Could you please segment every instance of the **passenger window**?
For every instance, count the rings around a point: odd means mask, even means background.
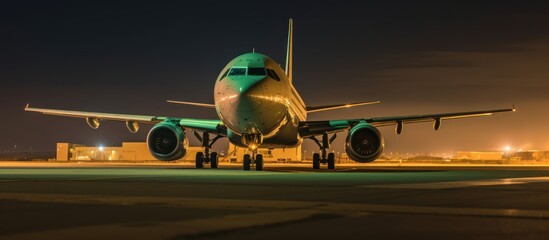
[[[248,75],[252,75],[261,76],[266,75],[265,70],[264,68],[250,68],[252,67],[248,68]]]
[[[267,69],[267,72],[269,76],[270,77],[278,81],[280,81],[280,78],[279,77],[274,70],[270,69]]]
[[[246,73],[246,68],[232,68],[229,73],[228,75],[230,76],[234,76],[245,75]]]

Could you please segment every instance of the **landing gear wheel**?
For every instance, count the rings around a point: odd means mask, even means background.
[[[262,171],[263,169],[263,158],[262,154],[257,154],[256,156],[255,163],[256,167],[256,171]]]
[[[313,169],[319,169],[320,167],[320,154],[316,153],[314,153],[313,156]]]
[[[212,169],[214,169],[218,168],[218,156],[217,152],[212,152],[210,155],[210,165]]]
[[[204,154],[201,152],[197,152],[196,155],[195,162],[196,168],[203,168],[204,164]]]
[[[335,169],[335,154],[333,153],[329,153],[327,157],[327,161],[328,169]]]
[[[249,154],[245,154],[243,160],[243,170],[248,171],[250,170],[251,160],[251,158]]]

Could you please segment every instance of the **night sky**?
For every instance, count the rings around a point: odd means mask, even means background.
[[[319,120],[508,108],[515,104],[519,111],[482,118],[446,121],[437,133],[429,123],[405,125],[403,135],[396,136],[393,127],[381,128],[386,140],[386,152],[436,153],[463,150],[500,150],[508,144],[515,148],[549,150],[549,4],[542,1],[435,1],[385,1],[293,3],[289,1],[234,1],[223,3],[212,1],[138,4],[134,1],[104,4],[94,1],[86,2],[17,1],[0,4],[0,112],[0,152],[12,151],[17,144],[17,151],[55,151],[55,142],[69,142],[93,145],[120,145],[122,141],[144,141],[149,128],[144,125],[138,134],[130,134],[122,123],[104,121],[98,130],[91,130],[83,120],[42,115],[23,112],[26,102],[36,107],[196,118],[216,118],[215,110],[164,103],[167,99],[213,103],[213,82],[225,64],[238,55],[254,50],[272,57],[284,67],[288,17],[294,17],[294,84],[308,106],[380,99],[381,104],[309,115],[309,120]],[[334,151],[342,151],[345,134],[341,134],[334,146]],[[305,148],[313,150],[313,142],[306,140]],[[226,139],[217,148],[226,146]]]

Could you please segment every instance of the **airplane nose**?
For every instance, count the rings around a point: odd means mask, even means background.
[[[235,96],[230,103],[233,108],[239,112],[250,112],[256,110],[261,104],[261,96],[265,94],[263,94],[263,80],[266,78],[253,78],[237,81],[235,81],[234,88],[235,93],[234,96]]]

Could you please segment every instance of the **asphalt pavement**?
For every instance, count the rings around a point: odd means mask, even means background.
[[[549,168],[541,166],[474,166],[340,166],[334,171],[313,171],[308,166],[266,165],[264,171],[242,171],[238,165],[225,165],[218,169],[192,169],[192,165],[172,165],[48,164],[21,164],[0,163],[0,239],[276,239],[393,239],[397,238],[450,239],[549,239]]]

